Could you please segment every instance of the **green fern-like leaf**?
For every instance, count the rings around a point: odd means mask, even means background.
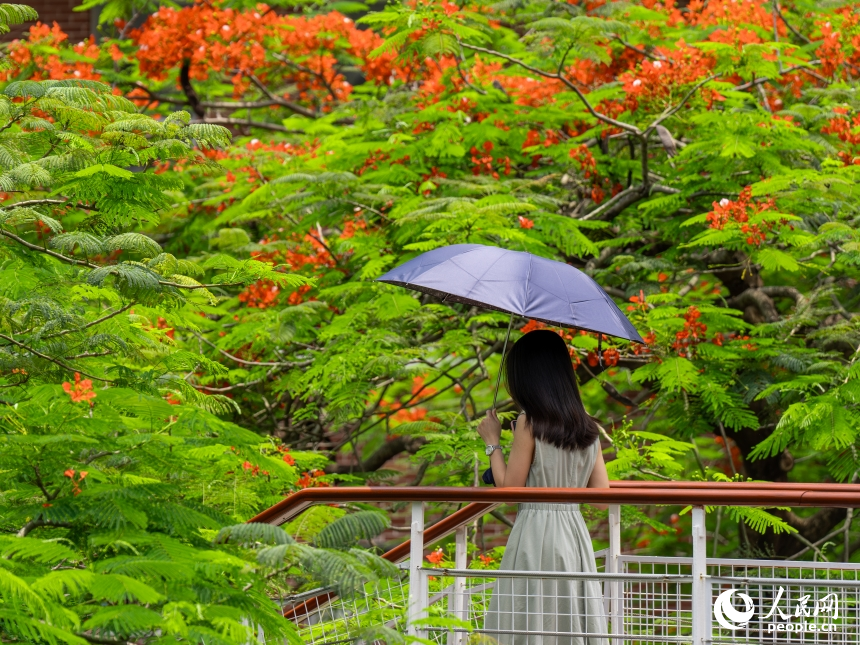
[[[108,238],[104,243],[105,247],[108,251],[117,250],[131,251],[154,257],[160,254],[162,250],[160,245],[148,236],[133,232],[128,232]]]
[[[290,545],[295,544],[294,539],[280,527],[262,523],[246,523],[222,528],[215,539],[215,544],[234,543],[242,545],[264,544],[271,545]]]
[[[390,521],[386,515],[375,511],[361,511],[338,518],[319,532],[313,540],[317,547],[343,549],[352,546],[360,540],[368,540],[378,535],[390,526]]]
[[[0,3],[0,33],[8,33],[11,26],[38,19],[38,14],[35,9],[26,5]]]
[[[67,255],[71,255],[76,249],[85,256],[90,257],[103,253],[105,249],[103,241],[89,233],[78,231],[60,234],[51,239],[50,246],[58,250]]]

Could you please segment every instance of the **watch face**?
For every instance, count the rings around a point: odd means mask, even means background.
[[[495,447],[491,446],[487,446],[485,449],[485,453],[487,456],[491,456],[495,449]]]

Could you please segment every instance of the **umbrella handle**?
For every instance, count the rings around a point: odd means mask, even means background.
[[[505,355],[514,317],[514,313],[511,313],[503,348],[502,357],[496,382],[492,407],[494,410],[496,406],[501,377],[504,364]]]

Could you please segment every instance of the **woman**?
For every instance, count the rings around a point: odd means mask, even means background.
[[[580,487],[609,488],[609,482],[598,438],[599,426],[584,410],[567,347],[559,335],[549,330],[528,332],[514,344],[506,360],[505,371],[507,389],[521,412],[514,425],[514,437],[507,465],[500,444],[501,426],[495,411],[489,411],[477,431],[487,444],[495,483],[501,487]],[[487,634],[505,645],[607,645],[607,638],[585,634],[607,634],[601,589],[598,581],[527,577],[497,579],[484,627]],[[596,572],[596,566],[590,537],[577,504],[522,503],[500,566],[501,570],[577,572]],[[509,632],[541,632],[545,634],[513,634]]]

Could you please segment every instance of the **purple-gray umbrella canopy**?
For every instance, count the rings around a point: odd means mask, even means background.
[[[434,295],[444,301],[475,305],[540,321],[548,324],[591,331],[643,344],[641,336],[607,293],[590,277],[572,266],[526,253],[475,244],[461,244],[444,247],[427,252],[384,274],[378,280]]]
[[[461,244],[439,248],[425,253],[384,274],[378,280],[426,293],[445,301],[478,306],[511,314],[502,352],[504,358],[514,316],[518,315],[554,325],[591,331],[644,344],[643,339],[614,302],[594,280],[574,267],[527,253],[475,244]],[[491,469],[483,474],[483,481],[488,484],[495,484]],[[493,405],[495,409],[501,377],[500,369],[495,387]]]
[[[553,325],[590,331],[644,344],[639,333],[606,292],[590,277],[572,266],[527,253],[476,244],[460,244],[440,248],[427,252],[386,273],[377,280],[430,294],[444,301],[473,305],[511,314],[511,324],[514,314]]]

